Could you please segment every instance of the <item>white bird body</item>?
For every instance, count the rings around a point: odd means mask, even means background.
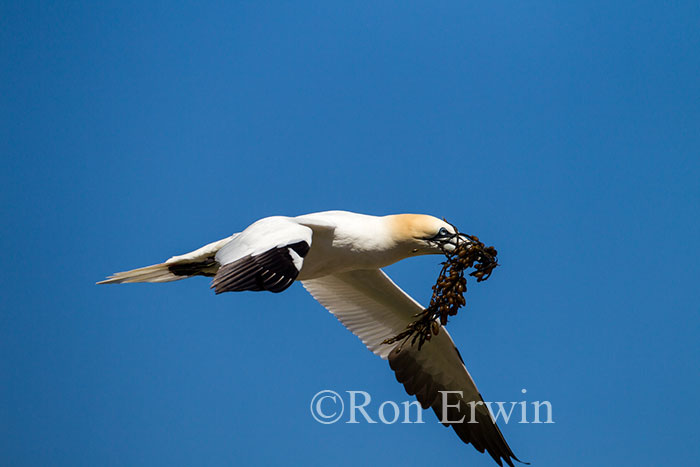
[[[164,263],[115,274],[101,283],[167,282],[197,275],[213,276],[212,288],[218,293],[243,290],[280,292],[299,280],[313,297],[331,312],[375,354],[387,360],[409,394],[415,394],[423,408],[432,407],[441,420],[460,420],[460,414],[470,413],[469,402],[483,401],[449,334],[444,328],[420,349],[414,346],[382,343],[405,329],[424,308],[390,280],[381,268],[412,256],[441,253],[445,249],[455,248],[455,229],[449,224],[432,216],[407,214],[378,217],[342,211],[328,211],[293,217],[274,216],[259,220],[241,232],[204,246],[190,253],[170,258]],[[452,426],[463,441],[470,442],[481,452],[487,450],[500,466],[502,459],[512,466],[511,458],[516,459],[485,406],[476,405],[476,423],[445,423]],[[440,391],[461,391],[456,414],[448,411],[441,397]]]
[[[295,218],[296,222],[311,228],[313,232],[313,242],[297,280],[302,281],[353,270],[379,269],[409,257],[411,250],[395,240],[392,217],[379,217],[340,211],[332,211],[302,216]]]

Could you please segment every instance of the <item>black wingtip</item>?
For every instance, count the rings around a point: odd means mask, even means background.
[[[525,465],[531,465],[529,464],[531,463],[522,461],[510,451],[510,452],[503,457],[503,458],[510,467],[514,467],[514,465],[510,459],[514,460],[519,463]]]

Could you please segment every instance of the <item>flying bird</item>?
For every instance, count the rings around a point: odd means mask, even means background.
[[[216,293],[246,291],[282,292],[297,281],[375,354],[386,360],[409,395],[414,395],[424,409],[432,407],[440,421],[447,421],[464,443],[471,443],[479,452],[487,451],[500,466],[504,460],[510,467],[517,460],[489,412],[449,333],[443,328],[421,347],[398,343],[390,345],[382,343],[403,331],[424,308],[394,283],[380,268],[417,255],[442,254],[457,247],[459,241],[470,241],[466,237],[456,239],[454,226],[430,215],[403,214],[378,217],[343,211],[328,211],[293,217],[274,216],[258,220],[241,232],[206,245],[189,253],[172,257],[163,263],[114,274],[98,284],[174,281],[195,276],[214,277],[211,286]],[[450,401],[444,401],[440,391],[462,391],[449,394]],[[469,423],[474,409],[474,423]]]

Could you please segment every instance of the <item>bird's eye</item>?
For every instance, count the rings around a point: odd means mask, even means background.
[[[438,230],[438,231],[435,235],[426,238],[427,240],[438,241],[442,241],[442,240],[451,236],[450,232],[445,228],[443,227]]]

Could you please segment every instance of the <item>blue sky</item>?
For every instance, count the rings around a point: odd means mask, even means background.
[[[535,400],[551,400],[555,423],[500,425],[515,454],[536,466],[665,465],[696,461],[700,451],[696,431],[700,409],[698,255],[700,183],[700,8],[696,2],[485,2],[205,2],[1,2],[0,7],[0,152],[0,198],[3,215],[0,333],[0,464],[18,466],[63,465],[357,465],[495,465],[425,414],[425,425],[316,424],[308,410],[312,396],[321,389],[368,391],[376,401],[409,399],[390,371],[297,284],[282,294],[243,293],[214,296],[203,277],[164,285],[94,286],[94,282],[113,272],[154,263],[240,230],[260,217],[339,209],[375,214],[414,212],[439,215],[498,248],[501,265],[489,281],[470,288],[469,305],[448,326],[484,397],[494,401]],[[426,257],[391,266],[387,271],[408,292],[426,303],[440,258]]]

